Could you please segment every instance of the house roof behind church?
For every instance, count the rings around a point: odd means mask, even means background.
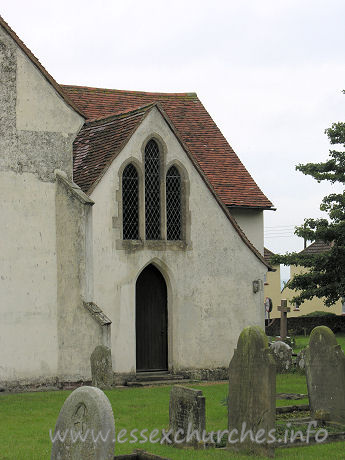
[[[202,104],[195,93],[153,93],[133,91],[125,91],[65,85],[61,85],[68,96],[90,120],[104,118],[136,110],[144,105],[158,103],[171,121],[179,137],[191,153],[217,195],[222,201],[227,206],[269,209],[273,206],[257,185]],[[92,177],[87,178],[87,174],[80,170],[81,164],[75,162],[74,179],[83,190],[87,191],[98,178],[96,171],[92,173]],[[93,164],[95,161],[89,152],[89,159],[84,158],[84,169],[88,160]],[[77,138],[76,145],[87,132],[83,129]],[[123,130],[130,133],[130,127]],[[106,158],[101,163],[106,164]],[[102,173],[98,168],[99,175]]]
[[[265,247],[264,248],[264,257],[265,261],[269,264],[271,264],[270,260],[272,256],[276,255],[271,251],[269,250]]]
[[[326,243],[322,241],[315,241],[307,247],[301,251],[300,250],[300,254],[317,254],[321,253],[326,252],[331,249],[332,246],[331,243]]]

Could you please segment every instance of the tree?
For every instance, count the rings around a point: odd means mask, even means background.
[[[320,254],[287,253],[286,255],[275,255],[272,259],[272,263],[301,266],[309,269],[304,273],[297,275],[288,283],[288,287],[297,291],[292,301],[301,303],[314,297],[324,298],[326,306],[331,306],[339,299],[345,296],[345,190],[341,193],[333,193],[324,197],[319,208],[328,213],[328,219],[315,219],[309,218],[304,220],[304,225],[295,228],[295,234],[310,241],[321,241],[331,244],[330,250]],[[324,181],[345,184],[345,151],[330,150],[328,161],[321,163],[298,164],[295,168],[305,174],[313,177],[319,182]],[[325,131],[332,145],[340,144],[345,148],[345,122],[334,123]]]

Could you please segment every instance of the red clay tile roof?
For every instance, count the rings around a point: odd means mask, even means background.
[[[159,103],[171,121],[179,137],[186,146],[193,156],[218,196],[226,206],[233,206],[250,207],[266,209],[272,208],[272,204],[262,192],[239,159],[199,100],[195,93],[154,93],[114,90],[64,85],[60,85],[68,96],[86,115],[88,119],[107,117],[141,107],[146,104]],[[75,181],[85,191],[86,182],[80,181],[79,165],[76,165],[75,174]],[[94,180],[98,179],[94,175]]]
[[[26,46],[20,38],[16,34],[2,17],[0,15],[0,24],[5,30],[8,34],[16,43],[20,48],[27,56],[30,60],[39,70],[42,74],[55,89],[58,93],[65,101],[69,105],[78,113],[85,118],[85,116],[79,107],[69,98],[67,93],[63,91],[61,87],[47,71],[40,62],[34,55]]]
[[[317,254],[325,252],[331,249],[332,246],[331,243],[326,243],[322,241],[315,241],[307,247],[301,251],[300,250],[300,254]]]
[[[265,261],[269,264],[271,264],[270,260],[271,258],[274,254],[274,253],[269,250],[265,247],[264,248],[264,257]]]
[[[148,105],[137,110],[115,115],[104,119],[90,121],[84,124],[74,143],[74,175],[73,179],[81,188],[85,192],[91,192],[106,171],[116,155],[120,152],[135,130],[141,122],[152,105]]]

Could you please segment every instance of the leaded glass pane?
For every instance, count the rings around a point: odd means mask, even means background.
[[[150,140],[145,147],[145,216],[146,238],[148,240],[156,240],[160,239],[160,163],[160,157],[158,145],[154,140]]]
[[[181,178],[179,173],[176,167],[172,166],[168,171],[166,177],[166,200],[167,222],[167,240],[181,240]]]
[[[122,192],[123,214],[123,240],[130,240],[139,239],[139,211],[138,207],[139,203],[138,192],[138,175],[135,167],[131,163],[124,169],[122,181]]]

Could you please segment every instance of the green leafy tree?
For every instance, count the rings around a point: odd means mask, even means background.
[[[324,297],[326,306],[331,306],[339,299],[345,296],[345,190],[341,193],[333,193],[324,197],[320,206],[321,210],[328,213],[328,219],[315,219],[307,218],[302,226],[296,227],[295,234],[310,241],[322,241],[331,245],[330,250],[318,254],[288,253],[284,255],[276,255],[272,258],[272,262],[305,267],[309,269],[304,273],[296,275],[290,280],[287,287],[298,291],[292,301],[301,303],[314,297]],[[311,176],[319,182],[326,181],[345,185],[345,123],[337,122],[325,131],[332,145],[342,145],[344,151],[330,150],[328,161],[321,163],[310,163],[296,166],[296,169],[307,175]]]

